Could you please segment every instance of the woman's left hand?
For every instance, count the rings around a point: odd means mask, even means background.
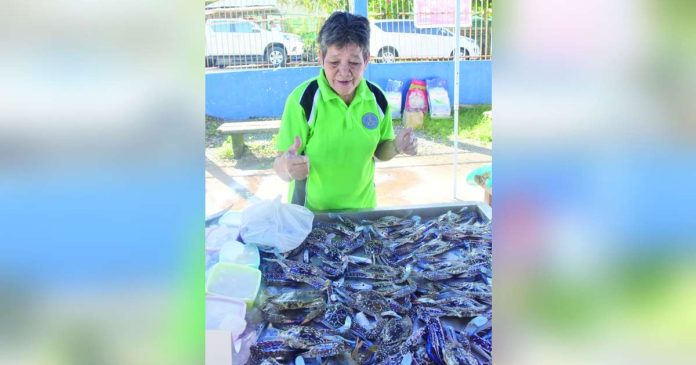
[[[395,141],[397,152],[406,154],[411,155],[417,155],[417,139],[413,132],[413,128],[406,128],[401,130],[396,137]]]

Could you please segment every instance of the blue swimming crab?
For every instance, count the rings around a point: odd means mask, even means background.
[[[290,358],[296,354],[298,350],[287,345],[282,339],[275,338],[273,339],[261,340],[257,342],[250,347],[250,355],[249,364],[263,364],[265,360],[267,365],[271,359],[275,360],[276,359],[280,359],[282,360]]]
[[[328,232],[334,232],[345,236],[349,236],[357,231],[358,225],[348,218],[340,215],[330,213],[329,216],[331,218],[337,218],[338,222],[327,223],[323,223],[319,225],[322,229]]]
[[[426,240],[438,237],[439,233],[439,224],[435,221],[429,221],[425,223],[413,226],[404,230],[406,234],[402,237],[408,242],[419,243]]]
[[[363,247],[367,239],[366,235],[362,232],[355,232],[351,234],[346,236],[338,236],[332,239],[332,242],[335,247],[339,249],[345,254],[349,254],[355,251],[359,248]]]
[[[445,365],[443,349],[446,347],[446,340],[443,328],[440,320],[436,317],[431,317],[426,319],[426,327],[427,331],[426,340],[426,351],[429,356],[437,365]]]
[[[376,340],[381,333],[383,328],[386,323],[386,320],[381,318],[377,318],[377,320],[373,322],[367,317],[365,313],[361,312],[358,312],[354,315],[351,330],[357,336],[365,341],[371,341]]]
[[[445,313],[443,315],[458,317],[476,317],[486,312],[489,306],[480,303],[476,300],[458,295],[453,296],[440,299],[435,299],[428,297],[421,297],[414,300],[414,304],[420,305],[421,308],[432,307],[436,308]]]
[[[376,261],[376,257],[382,254],[385,246],[382,240],[378,239],[373,239],[365,241],[364,246],[365,254],[370,258],[371,258],[373,263],[377,262]]]
[[[405,281],[402,285],[399,280],[391,281],[376,281],[372,284],[372,288],[376,291],[383,295],[387,297],[394,298],[400,298],[408,296],[416,292],[418,288],[417,284],[415,280],[407,277]]]
[[[417,248],[413,253],[413,257],[417,260],[422,258],[427,257],[437,256],[447,252],[456,248],[466,247],[466,243],[450,241],[443,241],[439,239],[433,239],[429,241],[424,243]]]
[[[296,281],[289,278],[284,269],[281,265],[276,262],[272,262],[265,259],[260,267],[262,274],[263,280],[266,285],[291,286],[298,286],[302,284]]]
[[[375,265],[361,266],[350,265],[344,274],[346,278],[353,278],[379,280],[389,280],[398,283],[404,282],[410,275],[412,267],[408,266],[404,268],[391,266],[374,264]]]
[[[444,262],[431,264],[421,264],[421,267],[428,269],[421,272],[420,275],[428,280],[437,281],[445,280],[457,277],[466,278],[473,278],[483,273],[482,269],[487,267],[488,263],[480,263],[472,265],[460,262],[456,263]]]
[[[266,261],[276,263],[280,266],[287,278],[294,281],[306,283],[317,289],[325,290],[329,286],[330,282],[326,277],[327,276],[324,271],[313,265],[286,259],[266,259]]]
[[[283,365],[272,357],[268,357],[260,359],[256,358],[252,358],[248,361],[249,365]]]
[[[381,294],[373,290],[363,290],[352,293],[352,294],[342,289],[335,289],[335,292],[340,295],[346,305],[357,310],[358,311],[363,312],[375,318],[380,318],[384,316],[392,316],[401,317],[396,313],[407,313],[409,309],[390,298],[386,298]]]
[[[471,348],[467,339],[463,336],[458,336],[451,327],[445,327],[445,343],[441,350],[443,362],[448,365],[479,365],[479,362],[471,352]]]
[[[353,323],[353,314],[350,308],[339,302],[332,302],[326,308],[321,323],[327,327],[339,333],[345,333],[350,329]]]
[[[306,324],[323,313],[326,308],[326,304],[324,300],[324,292],[316,290],[298,290],[281,293],[282,294],[268,296],[261,308],[265,320],[272,323],[293,324]]]
[[[351,343],[343,337],[332,334],[328,331],[306,326],[292,326],[287,329],[279,332],[278,336],[289,347],[306,351],[301,356],[310,358],[319,357],[330,357],[345,352],[351,351]]]
[[[379,345],[390,346],[400,344],[410,336],[413,330],[413,325],[412,320],[407,316],[400,318],[387,318],[377,341]]]

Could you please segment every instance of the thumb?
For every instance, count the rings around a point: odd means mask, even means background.
[[[299,136],[295,136],[294,143],[288,150],[288,153],[296,156],[297,154],[297,152],[300,148],[302,144],[301,138]]]

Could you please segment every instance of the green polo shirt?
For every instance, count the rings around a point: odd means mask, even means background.
[[[294,142],[294,136],[300,136],[303,145],[298,152],[308,156],[310,167],[306,187],[306,197],[305,206],[312,211],[362,209],[376,207],[376,197],[374,179],[374,154],[380,142],[394,139],[391,112],[389,108],[382,114],[374,95],[363,79],[357,88],[353,101],[348,106],[330,86],[322,69],[317,77],[306,81],[293,90],[287,99],[277,140],[277,151],[286,151]],[[319,97],[314,100],[313,120],[309,121],[299,102],[309,83],[316,79],[318,81]],[[291,201],[295,182],[291,181],[290,186],[289,201]]]

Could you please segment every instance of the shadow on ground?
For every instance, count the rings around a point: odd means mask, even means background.
[[[275,158],[266,156],[258,155],[245,146],[244,153],[242,157],[235,163],[235,168],[243,170],[252,170],[271,169]]]

